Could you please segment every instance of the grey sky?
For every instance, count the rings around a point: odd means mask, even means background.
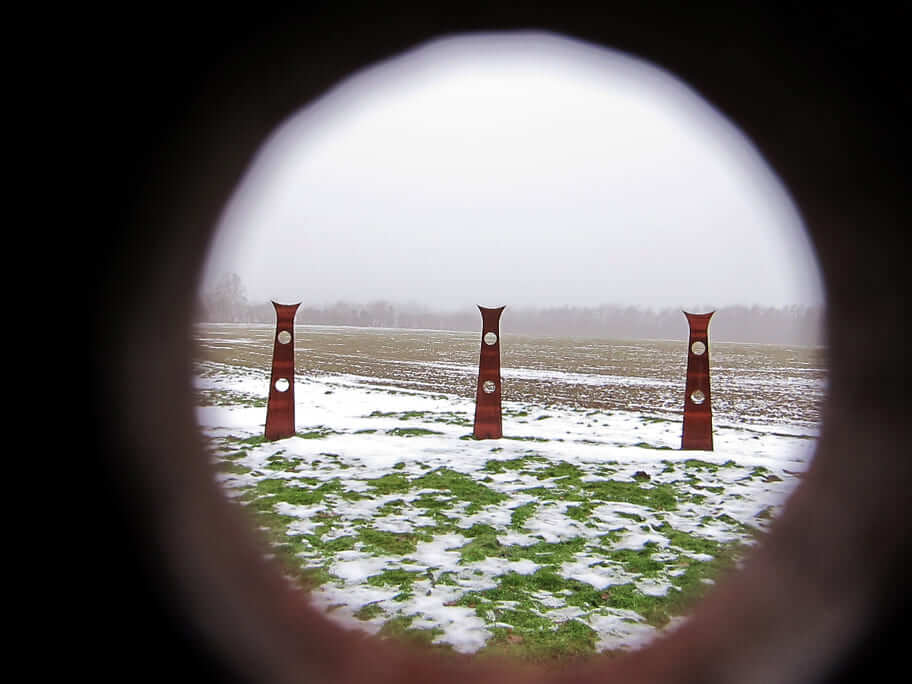
[[[785,190],[744,136],[683,83],[662,70],[630,57],[552,35],[528,32],[441,39],[351,77],[315,104],[290,119],[270,138],[224,213],[206,274],[204,289],[226,270],[240,274],[252,301],[274,300],[319,305],[339,300],[415,302],[438,308],[620,304],[657,307],[822,304],[820,276],[798,215]]]

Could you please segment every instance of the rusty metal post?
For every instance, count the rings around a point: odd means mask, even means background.
[[[265,430],[266,439],[271,441],[293,436],[295,432],[294,381],[294,317],[300,303],[286,306],[272,301],[276,314],[276,331],[274,339],[273,358]]]
[[[689,336],[682,441],[681,450],[713,450],[711,397],[710,386],[708,328],[713,312],[705,314],[694,314],[683,312],[688,320],[690,331]]]
[[[499,320],[505,307],[489,308],[478,306],[482,316],[482,336],[476,397],[476,405],[473,436],[477,439],[498,439],[502,437],[502,426],[500,356],[500,343]]]

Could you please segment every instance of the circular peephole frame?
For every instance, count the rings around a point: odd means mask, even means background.
[[[105,202],[122,201],[124,223],[111,226],[95,278],[91,367],[99,468],[92,504],[105,507],[89,530],[100,538],[90,594],[108,646],[161,672],[187,671],[178,658],[196,657],[197,668],[247,681],[408,682],[620,681],[837,682],[870,668],[902,666],[901,613],[910,593],[905,574],[912,534],[907,487],[912,475],[905,434],[909,411],[902,309],[909,296],[901,226],[911,213],[902,180],[908,138],[895,85],[881,85],[878,60],[891,63],[891,41],[852,42],[852,32],[824,30],[798,13],[778,14],[774,4],[763,10],[639,6],[637,2],[598,9],[524,9],[497,1],[441,15],[426,7],[408,15],[364,9],[365,15],[318,10],[256,27],[251,17],[220,31],[201,20],[183,44],[177,35],[166,56],[140,40],[119,46],[128,56],[158,60],[144,72],[161,78],[119,84],[110,111],[121,111],[132,93],[145,111],[144,126],[131,119],[119,146],[130,151],[113,170]],[[355,71],[442,35],[482,29],[511,30],[534,26],[629,52],[668,69],[696,89],[747,134],[787,186],[804,218],[821,264],[827,296],[828,390],[815,458],[766,538],[754,548],[741,569],[716,586],[682,625],[637,652],[555,670],[437,656],[350,633],[326,620],[265,558],[244,516],[220,492],[201,445],[189,381],[194,297],[174,298],[174,293],[194,293],[217,218],[261,145],[282,121]],[[131,637],[140,622],[159,626],[152,640]],[[860,346],[858,330],[876,331],[881,344]],[[126,592],[102,601],[119,577]],[[888,17],[882,30],[907,23]],[[147,88],[158,85],[161,97],[147,98]],[[844,273],[862,274],[863,287]]]

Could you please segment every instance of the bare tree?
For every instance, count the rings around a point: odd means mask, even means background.
[[[241,279],[236,273],[225,273],[220,278],[212,292],[203,296],[203,315],[207,321],[230,322],[249,322],[248,305],[245,288]]]

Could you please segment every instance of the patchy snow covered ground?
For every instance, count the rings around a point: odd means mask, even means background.
[[[344,625],[383,635],[406,636],[469,653],[503,646],[537,655],[556,652],[573,654],[636,647],[681,618],[722,569],[731,566],[743,544],[752,544],[775,516],[809,464],[816,437],[806,425],[715,427],[713,452],[680,452],[681,421],[645,414],[504,401],[504,439],[479,441],[471,438],[474,401],[450,393],[395,387],[361,376],[308,374],[295,380],[297,436],[269,443],[263,440],[268,370],[204,361],[197,363],[198,422],[210,443],[218,480],[228,495],[249,509],[292,575],[311,589],[312,600]]]

